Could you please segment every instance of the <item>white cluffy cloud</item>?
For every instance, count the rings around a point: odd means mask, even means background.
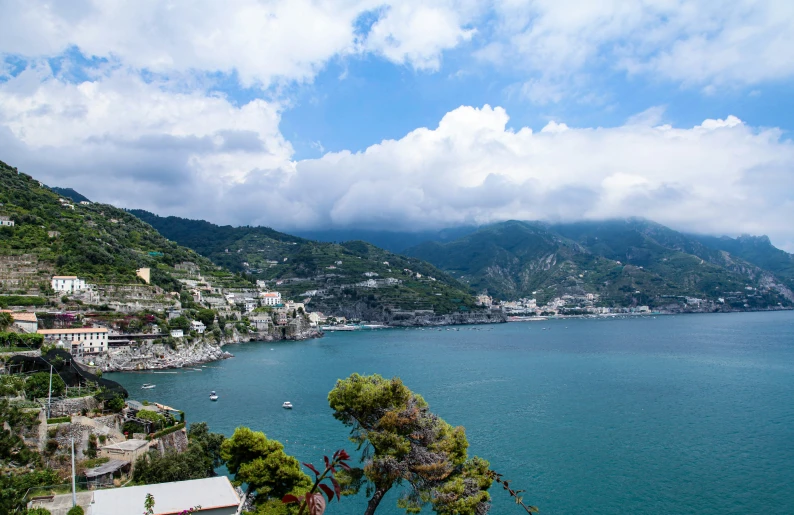
[[[794,233],[789,222],[794,218],[794,145],[776,129],[754,129],[731,115],[684,129],[660,124],[661,108],[652,108],[612,128],[575,128],[553,121],[540,131],[507,129],[508,115],[501,107],[460,107],[446,114],[436,128],[419,128],[396,140],[387,140],[359,152],[332,152],[318,159],[293,161],[293,149],[279,131],[280,105],[257,99],[239,107],[220,95],[173,91],[120,68],[78,85],[54,77],[47,66],[39,64],[0,85],[0,142],[4,160],[52,185],[73,187],[93,200],[225,223],[270,225],[284,230],[327,226],[363,226],[410,230],[512,219],[568,220],[642,216],[680,229],[733,234],[742,232],[769,234],[775,243],[794,251]]]
[[[539,103],[556,102],[566,96],[593,87],[588,75],[604,68],[633,75],[642,74],[653,78],[670,80],[688,87],[698,87],[707,92],[791,78],[794,74],[794,2],[771,0],[738,0],[730,2],[707,0],[644,0],[636,2],[576,0],[563,2],[552,0],[496,0],[493,11],[499,21],[492,37],[477,54],[483,60],[524,71],[528,76],[521,89],[530,99]]]
[[[476,12],[465,0],[444,0],[428,3],[418,0],[346,0],[331,2],[320,0],[237,0],[230,2],[207,0],[136,1],[110,0],[83,0],[71,2],[50,2],[42,0],[12,0],[0,3],[0,18],[4,21],[0,35],[0,53],[36,58],[56,55],[74,46],[87,56],[116,60],[131,68],[163,73],[202,71],[227,73],[236,72],[244,85],[268,85],[278,80],[295,81],[311,80],[328,61],[338,55],[372,52],[399,64],[408,64],[419,69],[434,69],[439,66],[441,52],[471,38],[472,30],[464,27]],[[367,20],[374,21],[369,30],[357,30]]]

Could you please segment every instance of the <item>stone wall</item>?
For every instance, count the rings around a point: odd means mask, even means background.
[[[72,414],[81,413],[84,409],[90,412],[92,410],[99,406],[99,402],[92,397],[78,397],[80,398],[59,399],[53,402],[52,404],[50,417],[53,418]]]
[[[158,452],[162,455],[169,451],[183,452],[187,450],[188,445],[188,441],[186,429],[184,429],[170,433],[157,439],[157,442],[152,444],[157,448]]]

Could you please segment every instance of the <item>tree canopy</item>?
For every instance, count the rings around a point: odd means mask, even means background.
[[[468,444],[463,427],[453,427],[431,412],[428,405],[421,396],[412,392],[397,377],[389,380],[378,375],[364,376],[355,373],[345,380],[339,380],[327,398],[336,418],[352,428],[351,441],[364,448],[364,473],[347,485],[356,492],[364,482],[368,482],[368,493],[372,492],[365,515],[374,513],[383,497],[393,486],[406,482],[409,488],[398,504],[409,512],[417,512],[429,502],[437,513],[464,515],[487,514],[490,497],[487,490],[492,483],[488,473],[488,462],[479,458],[467,459]]]
[[[297,459],[286,454],[280,442],[268,439],[264,433],[254,431],[245,427],[238,427],[231,438],[225,440],[221,447],[221,457],[226,463],[228,469],[234,476],[234,485],[248,484],[248,493],[256,493],[255,502],[258,506],[267,503],[269,499],[279,499],[288,494],[299,495],[312,487],[312,480],[303,472]]]
[[[47,397],[49,393],[50,373],[46,372],[37,372],[28,377],[25,384],[25,393],[29,399],[39,398],[43,398]],[[63,380],[57,373],[52,373],[52,396],[61,396],[65,391],[66,386]]]

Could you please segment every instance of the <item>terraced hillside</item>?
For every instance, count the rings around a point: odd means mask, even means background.
[[[191,247],[217,264],[245,274],[252,279],[268,281],[271,287],[294,299],[310,299],[311,309],[371,320],[388,320],[403,311],[431,311],[437,314],[470,313],[478,310],[470,291],[447,274],[421,260],[398,255],[361,241],[353,241],[340,244],[313,241],[285,234],[266,227],[241,227],[219,226],[203,221],[171,217],[161,217],[145,211],[134,210],[129,211],[154,227],[165,236],[183,245]]]
[[[122,210],[106,204],[90,203],[78,203],[57,194],[33,178],[0,161],[0,216],[13,220],[14,225],[0,227],[0,264],[5,263],[0,269],[17,270],[23,275],[22,282],[10,280],[0,283],[0,291],[24,293],[37,286],[46,290],[50,273],[77,275],[92,282],[107,283],[138,283],[136,269],[150,267],[152,282],[168,291],[180,290],[179,284],[174,279],[174,265],[186,261],[196,262],[204,274],[217,282],[251,284],[244,279],[220,268],[195,252],[166,239],[148,224]]]

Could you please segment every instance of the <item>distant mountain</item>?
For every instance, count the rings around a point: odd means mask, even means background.
[[[61,196],[72,200],[78,203],[84,201],[90,201],[89,199],[71,188],[49,187],[52,191]]]
[[[177,290],[181,287],[172,275],[173,265],[186,261],[196,262],[206,275],[233,280],[234,275],[220,270],[208,260],[195,252],[166,239],[149,225],[122,210],[109,205],[93,203],[88,205],[73,204],[35,179],[0,161],[0,214],[14,220],[14,227],[0,227],[0,262],[14,270],[13,260],[22,255],[31,256],[37,260],[39,269],[79,276],[93,282],[136,283],[136,268],[150,267],[152,282],[170,291]],[[42,288],[49,285],[47,273],[39,274]],[[0,282],[0,290],[14,289],[13,282]]]
[[[375,230],[341,229],[305,231],[295,231],[296,235],[309,239],[325,242],[341,242],[358,240],[365,241],[379,247],[395,253],[401,253],[406,249],[428,241],[435,241],[444,242],[454,240],[475,231],[478,227],[468,226],[463,226],[434,231],[406,232]]]
[[[794,298],[783,276],[723,250],[705,244],[698,239],[649,221],[631,219],[563,224],[511,221],[490,225],[449,243],[427,242],[406,250],[406,254],[428,261],[479,291],[485,291],[499,298],[537,297],[540,302],[565,294],[597,293],[605,305],[663,305],[675,296],[714,299],[723,298],[728,302],[740,303],[737,307],[760,307],[791,304]]]
[[[160,216],[141,210],[130,210],[133,214],[154,227],[165,236],[202,254],[217,264],[246,274],[253,279],[271,281],[272,286],[290,298],[311,298],[312,310],[371,320],[386,320],[395,312],[403,310],[431,310],[438,314],[476,311],[475,301],[469,290],[447,274],[418,259],[401,256],[361,241],[350,241],[340,244],[314,241],[282,233],[266,227],[242,227],[218,226],[205,221]]]
[[[732,238],[725,236],[719,237],[699,235],[694,235],[690,237],[710,248],[729,253],[747,262],[773,273],[785,282],[789,288],[794,290],[794,255],[774,247],[767,236],[754,236],[744,235],[737,238]]]

